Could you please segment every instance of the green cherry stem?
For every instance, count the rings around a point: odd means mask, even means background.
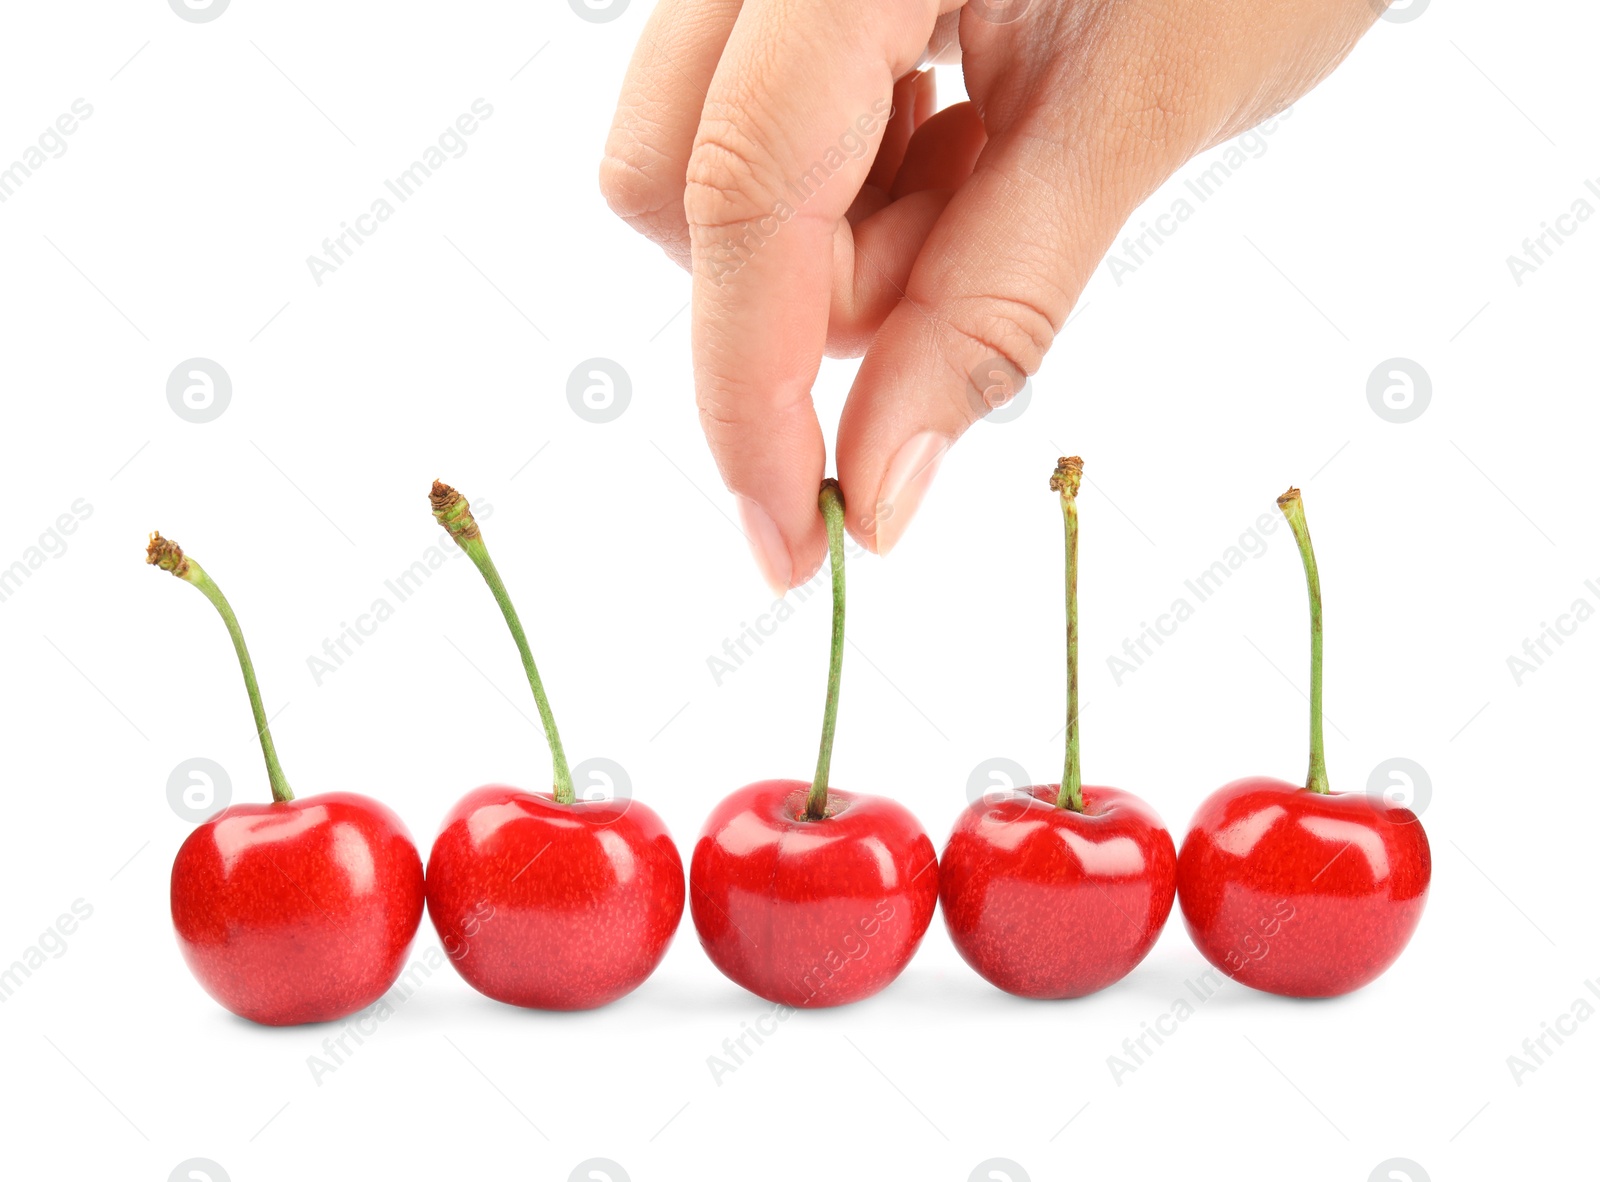
[[[1311,718],[1309,767],[1306,788],[1316,793],[1329,794],[1330,788],[1326,769],[1323,727],[1323,622],[1320,580],[1299,490],[1292,487],[1276,500],[1295,537],[1304,566],[1310,606],[1311,632],[1310,710]]]
[[[828,537],[831,568],[833,605],[830,661],[824,717],[816,772],[808,795],[804,820],[819,820],[826,816],[829,777],[841,680],[845,619],[845,559],[843,543],[844,503],[838,482],[830,478],[823,481],[819,495],[819,506],[824,516]]]
[[[147,550],[147,563],[155,565],[197,588],[212,604],[223,619],[233,643],[245,683],[266,765],[274,802],[290,802],[294,796],[278,760],[252,662],[239,623],[228,601],[220,589],[198,563],[186,555],[178,544],[162,537],[159,533],[151,533]]]
[[[490,556],[466,498],[452,487],[436,480],[431,488],[430,501],[434,517],[469,557],[481,573],[504,617],[521,656],[522,663],[535,699],[552,757],[555,801],[565,805],[574,804],[575,794],[570,771],[555,721],[523,628],[506,588]]]
[[[1078,628],[1077,605],[1078,516],[1076,498],[1081,484],[1083,467],[1082,459],[1075,457],[1061,457],[1050,482],[1050,489],[1059,493],[1065,532],[1065,582],[1067,711],[1065,764],[1056,806],[1076,812],[1083,812],[1081,782],[1078,707]]]

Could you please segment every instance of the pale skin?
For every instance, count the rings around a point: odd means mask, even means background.
[[[692,273],[692,341],[700,421],[765,579],[779,592],[811,577],[828,555],[817,497],[827,455],[810,394],[822,356],[864,356],[840,420],[834,457],[853,537],[883,555],[902,537],[949,446],[1023,375],[1035,372],[1098,264],[1135,208],[1190,158],[1285,109],[1332,71],[1379,16],[1384,0],[659,0],[636,47],[606,146],[600,185],[610,207]],[[931,61],[960,62],[970,100],[936,113]]]

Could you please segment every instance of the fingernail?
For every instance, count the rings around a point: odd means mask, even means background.
[[[763,577],[775,595],[782,596],[789,590],[792,571],[792,562],[787,548],[772,517],[756,502],[740,495],[737,499],[742,527]]]
[[[936,432],[928,431],[914,436],[899,448],[887,468],[875,507],[875,550],[881,556],[887,555],[904,534],[933,479],[951,440]]]

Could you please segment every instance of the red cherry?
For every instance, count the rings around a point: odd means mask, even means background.
[[[819,498],[829,541],[833,602],[829,679],[817,768],[813,781],[769,780],[748,785],[723,800],[709,817],[693,852],[690,875],[692,915],[704,949],[723,974],[763,998],[790,1006],[816,1008],[855,1002],[878,992],[897,977],[913,955],[930,922],[938,894],[937,859],[927,834],[907,809],[887,799],[838,791],[828,787],[842,666],[845,615],[844,504],[836,480],[823,480]]]
[[[959,953],[982,977],[1003,990],[1023,997],[1056,999],[1084,996],[1120,980],[1149,953],[1168,917],[1174,897],[1176,855],[1172,839],[1156,813],[1137,796],[1112,788],[1082,786],[1083,811],[1056,806],[1059,784],[1024,788],[1018,795],[992,803],[978,800],[961,814],[940,860],[940,899],[947,928]]]
[[[517,1006],[572,1011],[604,1005],[634,990],[658,967],[681,919],[686,888],[681,860],[662,820],[643,804],[620,799],[557,804],[553,796],[491,784],[467,794],[447,816],[428,861],[428,911],[449,958],[466,981],[488,997]]]
[[[1067,671],[1066,757],[1063,784],[1030,787],[995,803],[978,799],[960,815],[941,859],[940,894],[947,928],[959,953],[981,976],[1003,990],[1029,998],[1054,999],[1084,996],[1120,980],[1148,954],[1170,913],[1175,890],[1175,854],[1172,840],[1155,811],[1136,796],[1118,789],[1081,785],[1077,691],[1078,620],[1077,615],[1078,495],[1083,465],[1079,457],[1061,457],[1049,485],[1059,495],[1065,530],[1065,584]]]
[[[356,793],[334,792],[279,803],[231,805],[194,830],[179,850],[171,875],[171,912],[181,951],[192,973],[215,1000],[239,1016],[267,1025],[286,1025],[333,1020],[364,1008],[378,1000],[398,978],[422,915],[423,877],[421,861],[402,821],[383,804]]]
[[[193,974],[212,997],[238,1015],[270,1026],[338,1019],[374,1003],[397,979],[421,918],[423,887],[422,864],[403,822],[384,805],[365,796],[339,792],[296,800],[279,763],[249,653],[231,605],[203,568],[174,543],[152,533],[146,560],[196,587],[216,608],[228,628],[245,682],[274,800],[271,804],[237,804],[223,810],[190,833],[174,860],[170,890],[172,919],[182,953]]]
[[[877,993],[903,972],[931,921],[938,893],[936,854],[929,838],[911,812],[888,798],[829,790],[827,816],[815,821],[804,819],[810,785],[800,780],[767,780],[748,785],[723,800],[709,816],[691,860],[691,912],[701,943],[715,965],[733,981],[767,1000],[799,1008],[818,1008],[858,1001]]]
[[[1210,795],[1197,812],[1179,858],[1178,872],[1185,924],[1201,953],[1235,980],[1261,990],[1294,997],[1328,997],[1352,991],[1375,979],[1399,957],[1419,922],[1429,889],[1431,856],[1427,838],[1414,812],[1361,794],[1318,793],[1277,779],[1257,777],[1238,780]]]
[[[514,1005],[553,1010],[588,1009],[606,1004],[636,989],[659,965],[682,917],[685,888],[681,858],[661,819],[650,808],[626,798],[596,801],[578,800],[556,725],[523,628],[464,496],[436,480],[429,495],[435,517],[477,566],[501,610],[521,656],[551,751],[555,787],[551,793],[530,793],[496,784],[467,793],[447,816],[429,857],[427,880],[428,912],[451,961],[466,981],[487,996]]]
[[[1370,983],[1399,957],[1419,922],[1431,879],[1431,853],[1424,829],[1413,811],[1362,795],[1332,793],[1325,766],[1322,709],[1323,626],[1320,581],[1299,490],[1291,488],[1277,500],[1296,538],[1306,575],[1311,615],[1311,756],[1306,786],[1260,777],[1237,780],[1211,794],[1198,809],[1178,858],[1178,895],[1187,928],[1203,956],[1232,978],[1260,990],[1296,997],[1334,997]]]

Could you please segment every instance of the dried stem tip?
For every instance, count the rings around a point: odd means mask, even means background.
[[[454,488],[435,479],[430,494],[430,500],[433,514],[440,525],[461,545],[478,538],[481,533],[472,514],[468,500]]]
[[[1050,481],[1050,489],[1069,497],[1075,497],[1081,486],[1083,463],[1080,457],[1074,456],[1060,458]]]
[[[1276,502],[1280,509],[1286,511],[1294,504],[1299,501],[1301,495],[1299,489],[1291,486],[1286,492],[1278,497]]]
[[[188,574],[189,562],[178,544],[161,536],[157,531],[150,535],[147,551],[147,562],[182,578]]]

